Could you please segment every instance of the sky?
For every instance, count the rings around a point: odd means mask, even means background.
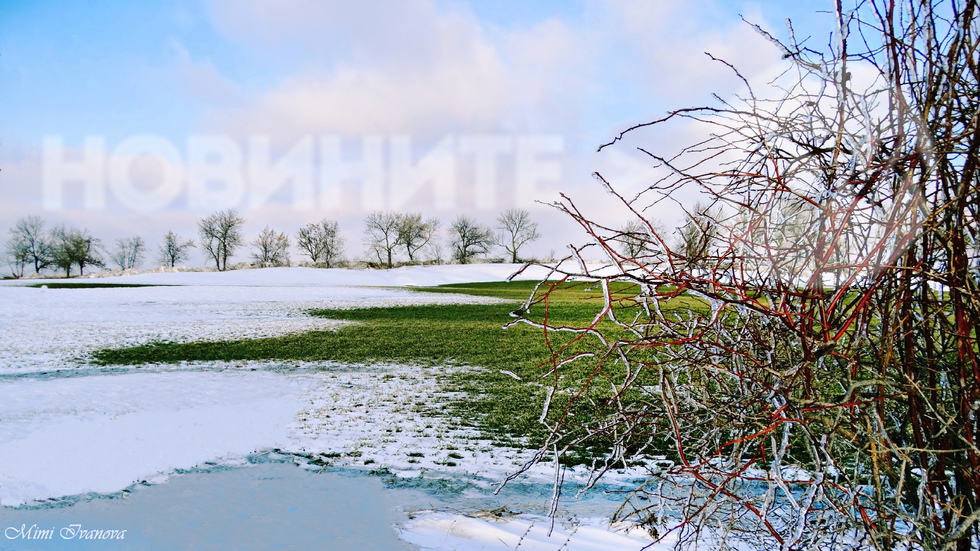
[[[490,226],[505,208],[526,208],[539,223],[542,236],[526,253],[541,258],[587,239],[570,219],[549,205],[565,194],[589,214],[615,228],[629,219],[591,176],[596,170],[628,196],[652,178],[651,164],[635,147],[666,148],[686,138],[685,133],[636,132],[625,142],[597,153],[597,147],[628,127],[684,106],[712,104],[712,92],[727,98],[741,86],[730,70],[704,53],[729,61],[753,82],[766,82],[786,68],[778,50],[744,22],[743,18],[785,38],[787,17],[800,37],[818,49],[829,41],[830,1],[599,0],[481,1],[422,0],[341,2],[330,0],[0,1],[0,232],[25,215],[40,215],[48,224],[86,228],[110,248],[116,239],[139,235],[150,245],[150,260],[167,230],[193,239],[199,218],[230,207],[243,214],[248,242],[266,226],[293,235],[303,225],[326,218],[339,221],[349,259],[363,258],[363,217],[371,211],[416,212],[441,219],[443,227],[462,214]],[[649,215],[675,226],[680,210],[660,206]],[[204,265],[206,258],[197,252],[187,264]],[[246,246],[233,260],[249,260]]]

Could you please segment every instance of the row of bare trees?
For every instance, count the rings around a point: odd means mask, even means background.
[[[107,267],[109,260],[121,269],[137,268],[144,262],[147,248],[144,240],[139,236],[117,240],[114,249],[106,249],[99,240],[90,236],[87,231],[60,226],[49,232],[44,231],[44,221],[35,215],[19,219],[11,230],[6,250],[8,264],[14,276],[21,277],[29,264],[37,274],[49,267],[61,268],[68,277],[76,265],[80,275],[89,266]],[[401,214],[377,212],[365,217],[365,244],[370,255],[383,265],[393,268],[397,254],[404,252],[410,263],[418,263],[426,256],[438,263],[442,262],[439,238],[440,221],[435,218],[424,219],[420,213]],[[448,228],[449,244],[454,262],[469,263],[477,256],[487,254],[496,244],[508,252],[513,262],[519,262],[519,252],[524,245],[539,238],[536,224],[526,210],[512,209],[499,215],[496,229],[484,226],[465,216],[458,217]],[[174,267],[187,260],[195,244],[205,253],[219,271],[228,270],[228,260],[246,244],[242,231],[245,220],[237,211],[230,209],[206,216],[197,222],[198,241],[186,240],[170,230],[157,251],[160,265]],[[296,246],[317,266],[332,267],[343,261],[344,243],[337,222],[326,219],[301,227],[295,237]],[[290,236],[266,226],[252,242],[251,262],[260,266],[290,266]]]
[[[6,244],[5,253],[8,265],[15,277],[22,277],[30,265],[36,274],[48,268],[55,268],[63,271],[69,277],[76,266],[81,276],[87,267],[104,267],[108,264],[102,253],[108,254],[109,259],[124,269],[137,266],[142,263],[145,253],[145,244],[140,237],[118,239],[114,249],[106,249],[100,240],[90,235],[87,230],[60,225],[46,232],[44,220],[36,216],[28,216],[18,220],[14,227],[10,229],[10,236]]]
[[[372,212],[364,219],[364,244],[368,253],[379,264],[390,268],[395,265],[397,255],[403,252],[411,263],[419,263],[426,254],[430,260],[441,263],[442,251],[438,233],[442,223],[436,218],[423,218],[422,213],[408,213]],[[459,216],[448,228],[449,245],[454,263],[469,263],[477,256],[486,254],[497,244],[511,256],[512,262],[518,262],[521,248],[540,237],[537,223],[531,220],[529,213],[522,209],[510,209],[502,213],[497,219],[496,229],[484,226],[465,216]],[[227,270],[227,259],[244,243],[240,230],[245,221],[234,209],[207,216],[198,223],[201,247],[215,263],[219,270]],[[314,264],[330,267],[340,262],[345,247],[337,222],[324,219],[318,223],[309,224],[300,229],[296,236],[296,244]],[[254,241],[252,260],[257,264],[267,266],[289,266],[290,241],[288,236],[267,226]]]
[[[114,265],[122,270],[138,268],[146,261],[147,243],[139,236],[117,239],[113,247],[106,247],[100,239],[91,236],[88,230],[60,225],[46,231],[44,220],[37,216],[28,216],[19,219],[9,231],[9,238],[4,251],[8,266],[15,277],[23,277],[30,266],[37,275],[47,269],[57,269],[69,277],[76,267],[79,275],[84,275],[86,269],[91,267],[106,268]],[[171,231],[165,237],[158,250],[157,260],[164,266],[176,266],[188,259],[190,250],[194,247],[193,241],[185,241]]]
[[[398,254],[403,252],[411,263],[420,263],[426,254],[432,262],[442,263],[442,252],[438,234],[441,224],[437,218],[424,219],[421,213],[406,213],[375,212],[369,214],[364,220],[364,243],[368,253],[380,265],[393,268]],[[525,210],[513,209],[500,214],[498,232],[463,216],[458,217],[449,227],[448,233],[453,262],[468,263],[478,256],[488,253],[495,244],[500,244],[517,261],[520,248],[539,237],[536,224]],[[236,211],[228,210],[210,215],[198,222],[200,244],[220,271],[227,269],[228,258],[245,243],[240,230],[245,221]],[[344,245],[337,222],[324,219],[320,222],[308,224],[299,230],[296,236],[296,244],[315,265],[330,267],[341,261]],[[290,240],[288,236],[267,226],[253,242],[252,262],[264,266],[285,266],[290,264],[289,252]]]
[[[113,248],[106,248],[100,240],[91,236],[88,231],[62,226],[46,231],[44,222],[38,215],[20,218],[10,232],[5,251],[8,266],[15,277],[23,277],[29,265],[38,274],[49,268],[61,269],[68,277],[76,267],[79,276],[92,266],[104,268],[114,265],[123,270],[140,267],[145,261],[147,250],[146,242],[139,236],[117,239]],[[199,241],[185,240],[171,230],[166,234],[158,250],[157,259],[161,266],[175,267],[189,259],[191,252],[196,244],[212,259],[219,270],[227,270],[227,260],[244,244],[241,229],[245,220],[232,209],[207,216],[198,223]],[[315,264],[329,267],[338,261],[343,249],[343,242],[337,231],[337,223],[326,219],[317,224],[310,224],[300,230],[297,236],[297,244]],[[254,250],[252,258],[255,263],[266,266],[289,266],[289,238],[266,227],[252,243]]]
[[[226,271],[228,259],[245,243],[241,230],[245,220],[237,211],[229,209],[209,215],[198,222],[199,245],[215,263],[219,271]],[[337,222],[325,219],[317,223],[309,223],[297,232],[296,239],[297,246],[306,254],[315,265],[329,267],[335,265],[341,258],[344,246],[343,238],[339,234]],[[252,243],[253,251],[251,259],[257,266],[289,266],[291,262],[289,254],[291,243],[288,235],[266,226]]]
[[[543,365],[552,384],[542,417],[552,431],[537,457],[599,442],[609,453],[596,474],[611,466],[648,464],[650,476],[624,505],[621,515],[675,538],[677,548],[868,549],[980,549],[980,229],[980,27],[976,0],[918,1],[868,0],[846,8],[839,0],[829,52],[819,53],[793,37],[781,41],[758,28],[783,54],[788,70],[763,94],[735,71],[744,92],[714,105],[681,109],[623,132],[613,143],[637,128],[669,133],[681,125],[703,128],[703,139],[672,150],[640,149],[656,161],[657,180],[637,197],[619,196],[613,184],[596,173],[600,185],[621,198],[624,216],[637,221],[627,229],[586,217],[567,196],[554,205],[580,225],[589,240],[559,265],[554,275],[598,280],[605,300],[589,326],[571,327],[534,317],[517,320],[545,330],[555,355]],[[705,204],[689,208],[682,247],[645,214],[660,204],[686,204],[696,194]],[[531,312],[554,288],[544,284],[524,309]],[[586,362],[586,382],[569,387],[575,365]],[[609,260],[599,272],[581,260],[598,252]],[[584,408],[595,413],[589,423],[570,413]],[[669,460],[651,461],[655,453],[667,454]],[[550,397],[570,396],[556,407]]]
[[[404,252],[410,263],[420,262],[422,254],[428,253],[430,259],[440,262],[442,252],[438,234],[441,223],[437,218],[423,219],[422,213],[405,213],[375,212],[366,216],[364,224],[364,243],[368,251],[380,264],[390,268],[394,265],[397,252]],[[470,263],[474,258],[489,253],[495,245],[505,250],[514,264],[520,261],[519,251],[527,244],[539,238],[538,224],[532,220],[529,213],[522,209],[509,209],[498,215],[496,227],[485,226],[466,216],[459,216],[447,228],[452,261],[462,264]]]

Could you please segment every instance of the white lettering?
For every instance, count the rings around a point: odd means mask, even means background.
[[[63,539],[101,539],[99,540],[109,539],[124,540],[127,530],[103,530],[83,529],[81,524],[73,524],[60,529],[60,534]]]
[[[389,208],[396,211],[404,207],[410,199],[418,193],[424,184],[432,182],[435,208],[448,210],[455,207],[455,189],[454,185],[456,168],[453,152],[455,139],[451,136],[445,137],[425,156],[419,160],[417,164],[412,165],[412,149],[409,136],[395,136],[390,139],[391,150],[390,203]]]
[[[497,161],[499,155],[512,152],[513,146],[511,137],[486,135],[487,136],[463,136],[459,138],[458,148],[461,153],[472,153],[474,157],[474,182],[475,204],[478,209],[490,210],[496,207],[496,183],[498,178]]]
[[[516,199],[518,204],[528,204],[540,199],[543,191],[537,186],[544,181],[559,181],[561,177],[561,163],[557,160],[543,161],[538,159],[538,154],[559,154],[563,152],[564,142],[562,136],[536,136],[518,137],[517,142],[515,168]]]
[[[343,190],[352,184],[360,195],[362,211],[403,210],[424,197],[436,210],[453,211],[461,197],[481,211],[496,209],[504,190],[513,189],[513,202],[524,206],[554,193],[549,187],[562,179],[563,137],[556,135],[509,136],[505,135],[444,136],[425,154],[416,156],[410,136],[383,137],[370,135],[351,139],[354,152],[345,152],[341,135],[304,136],[287,150],[273,152],[272,140],[267,136],[248,137],[247,159],[240,143],[227,136],[192,136],[187,139],[185,156],[164,137],[139,134],[123,141],[107,157],[103,137],[87,136],[81,151],[66,149],[60,137],[44,137],[42,176],[43,204],[46,209],[64,208],[69,191],[79,198],[86,209],[106,209],[108,190],[122,206],[135,211],[160,211],[185,196],[189,209],[211,212],[226,208],[258,209],[271,201],[283,201],[290,190],[293,209],[345,210]],[[467,154],[473,165],[459,165],[457,156]],[[514,183],[503,188],[499,185],[502,177]],[[467,166],[461,176],[457,170]]]
[[[105,206],[105,141],[102,137],[87,136],[84,141],[82,161],[69,161],[65,159],[64,145],[61,137],[45,136],[42,141],[42,201],[45,209],[54,210],[64,208],[64,186],[71,182],[79,182],[84,186],[83,197],[83,208],[90,210],[102,210]]]
[[[320,204],[321,208],[339,210],[341,206],[340,186],[344,182],[359,181],[361,185],[363,207],[368,210],[380,210],[384,209],[383,188],[385,173],[383,154],[383,139],[378,136],[362,136],[361,161],[343,160],[340,136],[325,135],[320,137],[321,155],[321,168],[320,179],[321,189]]]
[[[248,164],[248,179],[251,185],[250,204],[252,208],[261,206],[276,193],[283,188],[286,182],[291,181],[293,188],[293,206],[300,209],[309,210],[314,207],[313,144],[312,137],[304,137],[274,165],[270,162],[270,139],[266,137],[251,137],[250,142]]]
[[[219,136],[191,136],[188,140],[189,201],[191,209],[210,210],[234,208],[240,205],[245,195],[245,184],[242,170],[243,154],[237,143],[230,138]]]
[[[167,140],[158,136],[140,135],[129,138],[116,147],[109,163],[109,186],[122,205],[137,211],[150,211],[161,210],[175,200],[180,194],[183,188],[182,167],[182,158],[177,149]],[[153,156],[161,168],[163,176],[153,189],[146,191],[133,186],[131,171],[132,163],[138,155]]]

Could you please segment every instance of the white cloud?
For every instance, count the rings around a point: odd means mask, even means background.
[[[213,129],[237,134],[268,133],[290,139],[311,133],[405,133],[434,139],[448,133],[572,131],[603,117],[594,110],[614,99],[595,94],[621,94],[644,109],[657,104],[677,106],[707,99],[709,92],[729,90],[738,84],[730,69],[704,55],[705,50],[737,66],[748,78],[767,72],[780,55],[746,23],[719,16],[713,1],[639,3],[626,0],[594,0],[582,23],[552,18],[528,28],[505,31],[482,23],[462,4],[440,4],[427,0],[347,2],[304,0],[215,0],[212,12],[216,26],[238,43],[280,65],[296,68],[291,75],[234,109],[212,109],[206,119]]]
[[[597,10],[601,12],[605,36],[621,51],[627,53],[629,62],[620,67],[620,78],[640,82],[647,93],[672,107],[687,105],[692,101],[704,101],[711,92],[723,95],[740,85],[730,68],[710,58],[706,53],[731,64],[750,80],[761,75],[773,76],[772,67],[780,62],[780,53],[747,23],[741,20],[719,16],[720,8],[714,0],[698,0],[683,2],[638,3],[627,0],[597,0]],[[744,18],[772,31],[762,15],[754,11]]]
[[[194,98],[199,101],[211,104],[226,105],[234,105],[241,101],[239,93],[234,83],[220,74],[218,70],[210,60],[197,62],[192,59],[190,54],[184,46],[176,41],[171,41],[171,48],[176,52],[177,58],[176,78],[182,87]]]
[[[292,138],[312,133],[369,134],[380,133],[399,133],[430,134],[429,129],[441,131],[466,125],[472,128],[486,128],[504,114],[502,81],[500,67],[493,59],[484,58],[452,66],[439,66],[421,74],[393,75],[378,71],[349,68],[340,68],[333,74],[310,72],[294,76],[239,110],[213,114],[211,120],[220,127],[239,135],[263,133]]]
[[[576,96],[572,103],[581,103],[580,93],[587,50],[577,43],[574,31],[558,20],[548,20],[527,31],[489,36],[473,15],[462,9],[447,9],[422,0],[396,3],[368,2],[353,6],[346,3],[293,1],[281,5],[265,0],[250,0],[246,5],[217,2],[214,12],[218,27],[250,48],[267,48],[292,56],[296,46],[311,60],[291,76],[234,111],[213,111],[207,120],[217,128],[238,134],[260,132],[294,138],[310,133],[402,133],[432,138],[449,133],[540,130],[549,120],[552,127],[565,127],[568,109],[560,116],[548,116],[557,108],[569,105],[568,96]]]

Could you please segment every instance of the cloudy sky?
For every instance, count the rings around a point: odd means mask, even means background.
[[[418,211],[447,223],[462,213],[490,225],[503,208],[525,207],[541,222],[543,238],[529,251],[538,256],[584,240],[569,222],[545,205],[565,193],[613,226],[620,215],[590,177],[597,170],[628,193],[645,185],[649,166],[634,146],[667,147],[684,136],[639,132],[629,142],[596,154],[596,147],[630,125],[655,118],[671,108],[710,103],[713,91],[723,97],[738,90],[730,70],[706,56],[706,51],[737,66],[749,78],[763,83],[783,69],[778,51],[742,21],[742,17],[785,37],[786,19],[818,50],[828,41],[830,1],[594,0],[420,0],[339,2],[334,0],[0,1],[0,228],[5,232],[20,216],[38,214],[49,223],[84,227],[110,245],[117,238],[140,234],[154,250],[168,229],[194,238],[196,220],[211,212],[234,207],[246,217],[249,240],[267,224],[292,235],[303,224],[326,218],[340,221],[350,258],[362,258],[361,222],[373,210]],[[654,212],[669,223],[676,212]],[[189,264],[202,266],[205,257],[197,254]]]

